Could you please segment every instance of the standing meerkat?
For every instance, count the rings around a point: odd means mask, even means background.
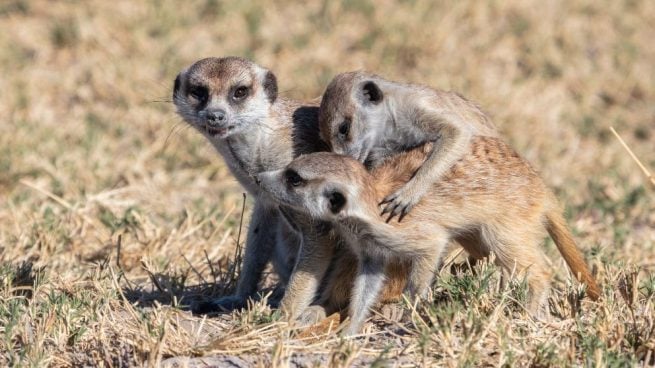
[[[544,312],[551,276],[544,254],[539,246],[548,231],[560,252],[576,277],[587,285],[587,294],[596,301],[600,291],[575,244],[556,200],[535,171],[510,147],[499,139],[491,137],[475,137],[466,155],[449,169],[440,181],[429,186],[423,199],[403,222],[387,222],[379,216],[377,207],[381,198],[403,186],[430,156],[433,148],[427,145],[390,158],[369,173],[360,162],[349,157],[325,152],[301,156],[283,169],[257,175],[257,181],[280,202],[306,212],[314,218],[333,222],[359,257],[359,268],[350,305],[351,323],[347,330],[348,335],[357,333],[368,316],[369,307],[374,303],[384,280],[384,267],[391,259],[411,261],[412,266],[406,290],[411,296],[421,296],[427,291],[444,248],[450,240],[456,240],[471,254],[481,258],[493,252],[499,264],[508,271],[516,270],[525,274],[529,288],[529,311],[538,315]]]
[[[478,106],[455,93],[436,90],[424,86],[394,82],[366,72],[347,72],[336,76],[327,87],[321,102],[319,120],[322,138],[329,143],[334,152],[347,155],[374,167],[378,165],[388,156],[430,142],[435,143],[425,162],[408,182],[383,198],[380,204],[385,206],[381,214],[389,213],[388,220],[397,215],[399,221],[422,199],[433,183],[440,181],[455,162],[468,153],[470,141],[475,136],[497,136],[497,131],[493,123]]]
[[[318,105],[278,97],[276,77],[271,71],[249,60],[235,57],[201,59],[178,74],[174,84],[173,99],[179,115],[208,139],[221,155],[234,176],[255,201],[248,231],[242,267],[235,294],[212,301],[212,309],[230,309],[243,307],[248,297],[254,296],[264,268],[270,260],[283,285],[288,285],[282,304],[301,313],[315,297],[308,289],[297,287],[289,279],[298,257],[307,260],[301,264],[311,264],[315,257],[331,261],[336,241],[330,234],[330,229],[317,222],[311,223],[296,215],[290,210],[280,211],[279,205],[255,184],[253,175],[260,172],[284,168],[296,155],[324,150],[326,146],[318,136]],[[332,268],[331,276],[326,279],[320,301],[332,309],[338,309],[347,303],[349,295],[340,289],[347,289],[352,280],[351,268],[356,268],[355,257],[339,256]],[[307,281],[317,289],[321,280],[316,275],[323,275],[328,267],[327,263],[323,269],[299,267],[294,274],[303,286]],[[311,253],[299,252],[300,242],[317,244]],[[397,287],[388,289],[387,299],[392,300],[402,293]],[[402,283],[403,273],[395,270],[393,278]]]
[[[294,125],[302,132],[309,132],[308,126],[315,125],[317,111],[316,107],[278,98],[276,77],[272,72],[246,59],[235,57],[207,58],[198,61],[178,74],[174,84],[173,99],[179,115],[208,139],[221,155],[232,173],[255,201],[248,231],[243,262],[235,294],[212,301],[214,306],[223,310],[243,307],[248,297],[254,296],[264,268],[270,260],[283,285],[287,283],[300,242],[296,232],[287,227],[275,203],[267,199],[253,181],[252,175],[260,171],[282,167],[292,160],[296,152],[309,152],[321,150],[319,138],[308,134],[293,140]]]

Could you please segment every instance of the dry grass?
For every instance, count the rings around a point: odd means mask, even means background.
[[[489,365],[553,366],[568,365],[608,366],[655,364],[655,206],[653,187],[607,128],[614,126],[646,167],[655,168],[653,145],[655,131],[655,1],[454,1],[437,4],[429,0],[325,2],[303,5],[288,2],[194,1],[50,1],[7,0],[0,2],[0,233],[0,365],[30,366],[200,364],[204,362],[283,366],[364,364],[472,366]],[[303,98],[317,97],[334,73],[362,67],[395,78],[456,90],[479,102],[491,113],[510,142],[537,167],[567,207],[571,226],[604,288],[604,299],[599,304],[582,299],[550,241],[546,243],[557,277],[551,299],[552,323],[531,322],[521,307],[526,291],[520,280],[500,284],[498,270],[486,264],[453,272],[446,266],[434,287],[434,302],[414,306],[410,321],[399,325],[377,318],[367,338],[343,342],[334,335],[304,339],[261,302],[248,311],[209,318],[191,316],[183,307],[194,298],[230,292],[243,192],[207,143],[175,117],[169,98],[173,78],[181,67],[203,56],[242,54],[274,69],[285,95]],[[194,360],[170,359],[177,356],[198,357]]]

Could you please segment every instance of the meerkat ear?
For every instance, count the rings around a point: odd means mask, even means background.
[[[328,200],[328,205],[331,212],[335,215],[342,211],[345,206],[347,202],[346,198],[342,192],[336,189],[326,191],[325,195]]]
[[[174,100],[177,94],[181,86],[181,73],[177,75],[174,82],[173,95],[172,94]]]
[[[277,97],[278,92],[277,81],[276,77],[271,71],[267,71],[264,78],[263,87],[266,94],[270,102],[270,103],[274,103]]]
[[[365,100],[371,103],[376,104],[380,103],[383,99],[383,93],[376,83],[372,81],[367,81],[363,83],[362,90]]]
[[[178,93],[182,87],[182,83],[186,73],[188,69],[185,68],[177,75],[174,82],[173,95],[172,95],[174,100],[176,98],[175,97]]]

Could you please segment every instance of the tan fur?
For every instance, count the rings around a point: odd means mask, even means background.
[[[555,198],[532,168],[510,147],[500,139],[491,137],[475,137],[469,149],[469,153],[451,167],[442,180],[432,185],[423,200],[400,222],[387,222],[379,216],[378,203],[385,195],[403,185],[421,166],[432,148],[424,146],[388,159],[385,163],[369,172],[358,162],[348,157],[326,152],[300,156],[284,169],[259,175],[260,184],[279,200],[311,214],[319,219],[334,221],[359,259],[359,270],[352,298],[350,315],[352,320],[348,333],[356,333],[363,322],[369,307],[377,298],[376,290],[380,287],[381,265],[387,265],[391,261],[411,261],[411,270],[406,291],[417,296],[425,294],[444,247],[451,240],[456,240],[472,255],[479,258],[494,253],[497,261],[505,270],[526,276],[530,294],[529,310],[538,315],[544,312],[551,275],[540,246],[547,228],[574,275],[587,285],[589,298],[598,299],[600,291],[582,258],[565,224]]]
[[[335,268],[325,281],[326,287],[319,302],[325,309],[326,314],[343,311],[348,307],[351,296],[354,281],[357,274],[357,257],[349,250],[345,250],[336,256],[333,262]],[[377,301],[381,305],[400,301],[404,290],[411,265],[409,262],[405,262],[394,260],[387,265],[385,273],[385,285],[383,290]]]
[[[380,164],[389,156],[429,142],[435,142],[425,161],[408,181],[380,200],[385,206],[383,213],[390,213],[391,218],[397,215],[399,221],[420,201],[431,184],[440,181],[452,165],[467,153],[471,139],[475,136],[494,136],[498,134],[494,124],[478,106],[455,93],[432,89],[424,86],[400,83],[387,80],[377,75],[360,71],[343,73],[335,77],[326,90],[321,102],[319,121],[322,138],[330,144],[334,152],[345,154],[374,167]]]
[[[260,172],[282,168],[298,155],[328,149],[318,136],[318,102],[302,102],[277,96],[277,82],[272,72],[247,59],[236,57],[201,59],[181,72],[175,80],[173,98],[179,115],[208,139],[221,155],[236,178],[256,201],[249,227],[243,265],[235,295],[223,297],[213,301],[213,308],[224,309],[245,306],[245,300],[255,294],[261,274],[268,261],[273,263],[283,286],[289,282],[282,304],[302,312],[303,306],[314,299],[320,280],[315,280],[315,287],[308,287],[303,275],[312,280],[320,273],[316,265],[327,268],[333,262],[330,278],[323,281],[321,301],[328,308],[338,310],[347,306],[356,264],[355,257],[347,248],[336,250],[334,259],[332,255],[337,241],[329,232],[289,211],[285,217],[274,201],[256,185],[252,176]],[[306,242],[313,242],[316,249],[326,249],[322,254],[299,254],[300,236],[304,236]],[[311,263],[313,267],[301,270],[290,280],[297,253],[303,262]],[[207,112],[224,111],[225,119],[218,121],[209,121]],[[233,98],[235,89],[242,86],[248,89],[247,97],[239,100]],[[207,98],[204,102],[193,96],[196,89],[202,89]],[[401,295],[396,287],[389,290],[389,294]],[[403,275],[393,274],[391,280]],[[404,283],[404,276],[397,283]],[[289,224],[297,229],[292,230]]]
[[[553,194],[543,183],[536,172],[510,147],[497,138],[474,138],[470,154],[456,164],[440,183],[434,185],[425,201],[416,207],[416,213],[407,215],[407,221],[435,221],[450,227],[456,227],[459,223],[443,217],[457,217],[459,212],[466,212],[460,217],[475,218],[488,222],[496,216],[503,215],[510,218],[535,220],[534,225],[544,226],[576,278],[587,286],[587,293],[592,300],[600,298],[600,291],[575,243]],[[428,147],[423,147],[393,158],[388,163],[371,172],[371,179],[364,181],[372,185],[365,193],[372,196],[366,200],[370,205],[403,184],[422,163],[425,158]],[[517,226],[510,230],[519,240],[517,245],[525,244],[518,249],[508,249],[504,257],[508,260],[542,257],[539,250],[531,247],[530,241],[536,230],[521,233],[522,229]],[[486,255],[489,251],[473,241],[461,242],[470,254]],[[532,270],[533,274],[549,275],[545,270]],[[402,224],[389,222],[395,228],[403,228]],[[435,208],[439,208],[439,217],[434,218]],[[416,234],[409,232],[409,243]],[[485,197],[493,193],[494,199]],[[534,294],[540,294],[540,290],[533,290]],[[542,285],[540,279],[534,285]],[[509,268],[510,264],[502,264]]]

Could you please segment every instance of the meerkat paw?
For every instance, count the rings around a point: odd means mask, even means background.
[[[389,214],[385,222],[389,222],[393,217],[398,216],[399,223],[409,211],[420,201],[426,190],[418,188],[411,181],[394,193],[384,198],[379,205],[385,205],[380,215]]]
[[[549,310],[543,309],[539,309],[538,311],[532,312],[529,313],[531,318],[536,322],[544,323],[545,324],[553,322],[553,318],[548,311]]]
[[[304,312],[294,321],[301,327],[313,325],[326,318],[327,316],[325,309],[319,305],[313,305],[306,308]]]
[[[238,296],[234,295],[230,295],[207,301],[202,301],[195,303],[191,305],[191,311],[195,314],[208,314],[224,312],[228,312],[237,309],[241,309],[247,306],[247,302],[245,298]]]
[[[539,304],[539,305],[529,308],[528,312],[531,318],[535,321],[544,323],[548,323],[552,321],[552,317],[548,309],[547,305]]]
[[[404,314],[404,309],[402,305],[398,303],[389,303],[383,305],[380,310],[381,316],[385,319],[392,322],[401,322]]]
[[[346,338],[353,338],[360,334],[363,327],[364,323],[353,323],[351,319],[350,321],[348,321],[344,328],[339,334],[341,337]]]

